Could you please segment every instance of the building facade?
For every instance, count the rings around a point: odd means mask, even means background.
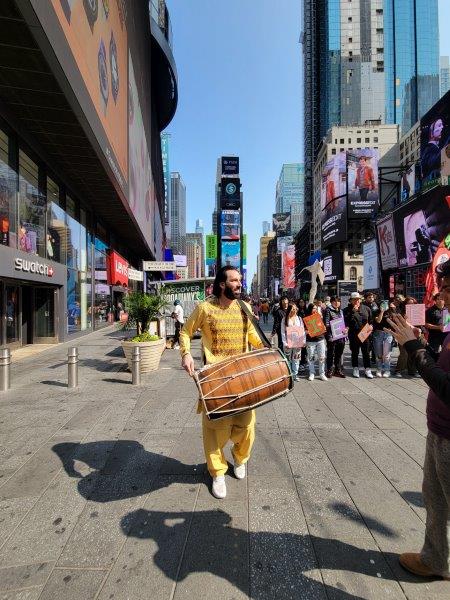
[[[440,56],[440,96],[442,97],[446,92],[450,90],[450,58],[447,56]]]
[[[171,172],[171,246],[174,254],[185,254],[186,226],[186,187],[182,178],[179,172]]]
[[[203,235],[199,233],[187,233],[185,238],[188,274],[188,278],[199,278],[205,276],[205,270],[204,263],[205,265],[204,254]]]
[[[300,203],[303,207],[304,201],[304,166],[300,163],[292,163],[290,164],[283,164],[279,178],[276,185],[276,191],[275,212],[280,213],[285,213],[290,212],[292,203]]]
[[[35,343],[55,343],[92,331],[113,321],[117,305],[126,291],[139,286],[143,275],[139,270],[142,260],[162,260],[164,246],[164,187],[160,134],[172,119],[177,106],[177,75],[171,48],[170,18],[164,1],[149,9],[148,3],[126,3],[121,1],[105,4],[83,3],[81,10],[74,11],[71,3],[44,3],[37,0],[4,0],[0,7],[0,29],[2,41],[2,85],[0,91],[0,345],[11,347]],[[97,78],[88,68],[89,64],[99,65]]]
[[[268,294],[269,286],[268,276],[269,278],[268,261],[268,244],[275,236],[275,232],[269,230],[268,233],[260,238],[260,248],[257,263],[257,279],[258,295],[265,298]]]

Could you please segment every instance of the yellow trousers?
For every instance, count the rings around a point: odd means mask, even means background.
[[[237,464],[243,464],[248,461],[255,437],[255,411],[253,410],[242,414],[221,419],[217,421],[210,421],[203,412],[202,417],[203,442],[208,471],[212,477],[220,476],[225,474],[228,468],[228,464],[223,452],[223,448],[230,439],[234,444],[232,451],[234,459]]]

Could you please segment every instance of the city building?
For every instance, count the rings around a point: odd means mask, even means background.
[[[267,235],[270,230],[271,232],[272,227],[270,222],[266,221],[263,221],[262,226],[262,235],[265,236]]]
[[[174,254],[185,254],[186,226],[186,187],[182,178],[179,172],[172,172],[171,175],[171,233],[171,246]]]
[[[188,278],[199,278],[205,276],[205,269],[204,265],[205,263],[204,254],[203,235],[199,233],[187,233],[185,237],[186,250],[188,273]]]
[[[162,260],[164,245],[164,188],[160,133],[170,122],[177,107],[177,75],[171,47],[171,29],[169,15],[164,1],[147,3],[95,2],[76,3],[3,0],[0,6],[2,84],[0,90],[0,345],[12,347],[36,343],[56,343],[90,332],[114,320],[114,309],[127,289],[142,288],[142,260]]]
[[[440,56],[440,96],[442,97],[446,92],[450,90],[450,60],[448,56]]]
[[[304,197],[304,168],[302,164],[298,163],[291,163],[289,164],[283,164],[279,178],[276,185],[276,191],[275,212],[280,213],[287,213],[291,211],[291,206],[293,202],[301,204],[303,213]]]
[[[268,244],[275,236],[275,231],[267,231],[267,234],[260,238],[260,248],[257,263],[257,277],[258,295],[261,297],[267,297],[269,286],[268,276],[269,278],[268,261]]]
[[[370,0],[303,0],[303,30],[301,38],[304,61],[304,119],[305,205],[306,219],[312,216],[314,166],[322,140],[331,126],[364,126],[372,121],[399,125],[403,133],[409,130],[439,97],[439,37],[437,0]]]
[[[204,234],[204,229],[203,222],[201,219],[197,219],[196,222],[195,232],[202,235]]]

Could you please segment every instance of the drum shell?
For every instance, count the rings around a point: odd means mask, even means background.
[[[286,394],[293,386],[293,380],[289,365],[283,353],[278,349],[263,349],[231,357],[219,362],[208,365],[196,373],[196,381],[205,412],[209,419],[218,419],[250,410]]]

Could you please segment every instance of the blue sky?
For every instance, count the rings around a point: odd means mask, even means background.
[[[270,220],[275,207],[275,186],[283,163],[302,162],[303,151],[302,79],[300,34],[302,0],[167,0],[172,21],[175,57],[179,80],[179,102],[176,115],[166,131],[171,134],[170,169],[181,173],[187,187],[187,231],[194,231],[196,218],[203,219],[206,233],[211,232],[211,217],[214,205],[214,191],[217,157],[234,153],[240,156],[241,183],[244,196],[244,229],[248,236],[248,264],[249,282],[255,271],[263,220]],[[450,0],[439,0],[440,23],[450,23]],[[450,36],[441,41],[441,54],[450,55]]]

